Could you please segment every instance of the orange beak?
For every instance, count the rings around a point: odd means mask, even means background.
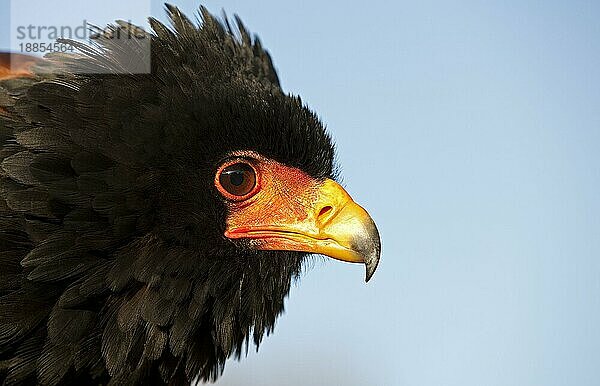
[[[335,181],[328,179],[316,181],[298,170],[278,164],[270,164],[267,170],[263,170],[263,174],[261,191],[247,203],[230,206],[225,236],[231,239],[248,239],[255,248],[263,250],[284,250],[323,254],[338,260],[354,263],[364,263],[366,268],[366,281],[370,280],[376,269],[380,258],[381,246],[378,230],[373,220],[363,208],[354,202],[347,192]]]

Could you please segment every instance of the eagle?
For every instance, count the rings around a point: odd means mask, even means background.
[[[111,39],[116,33],[140,33],[140,28],[121,21],[107,27],[104,36],[91,44],[61,39],[77,52],[52,54],[43,59],[8,53],[0,54],[0,383],[4,385],[168,385],[185,385],[218,379],[229,357],[240,358],[252,343],[257,346],[272,331],[291,287],[311,254],[321,254],[341,261],[365,264],[367,282],[378,265],[382,245],[372,217],[338,184],[333,142],[320,119],[298,97],[284,92],[269,54],[236,16],[235,22],[213,16],[201,6],[198,21],[192,21],[173,6],[166,6],[171,26],[150,17],[151,30],[141,37],[151,43],[149,52],[137,39]],[[150,61],[148,72],[122,71],[129,63]]]

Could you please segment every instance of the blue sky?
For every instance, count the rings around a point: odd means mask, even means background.
[[[363,268],[328,260],[317,260],[292,291],[274,334],[242,362],[229,362],[218,385],[468,385],[598,385],[600,381],[600,199],[600,3],[593,1],[482,1],[360,2],[310,0],[301,2],[253,1],[204,1],[211,11],[237,13],[271,52],[286,91],[300,95],[322,117],[336,141],[346,189],[374,216],[383,238],[383,254],[380,269],[369,284],[363,283]],[[95,14],[123,18],[125,10],[99,2],[77,12],[93,23]],[[164,20],[161,2],[129,8],[134,20],[142,20],[144,8]],[[69,13],[54,5],[38,3],[35,10],[53,16]],[[196,1],[173,1],[189,14],[198,7]],[[8,2],[1,0],[0,24],[7,28]],[[9,48],[8,32],[0,31],[0,47]]]

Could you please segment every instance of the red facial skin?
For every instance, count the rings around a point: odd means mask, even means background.
[[[300,170],[260,156],[251,152],[239,152],[230,155],[217,171],[214,182],[217,189],[226,199],[227,210],[226,229],[223,235],[230,239],[243,239],[248,241],[251,247],[263,250],[281,250],[323,254],[342,261],[365,264],[367,271],[366,279],[369,280],[377,266],[381,249],[379,236],[375,223],[364,209],[354,202],[345,190],[337,183],[330,179],[315,179]],[[228,179],[226,183],[230,190],[242,189],[237,196],[220,185],[220,177],[224,169],[237,163],[244,163],[251,166],[256,176],[256,185],[251,188],[243,184],[231,185]],[[231,178],[228,173],[224,178]]]
[[[221,194],[227,198],[228,215],[225,236],[232,239],[245,238],[253,241],[257,246],[267,244],[267,238],[269,247],[260,249],[289,249],[289,241],[280,240],[275,236],[262,234],[256,230],[281,229],[291,224],[305,223],[315,213],[311,209],[318,195],[320,181],[314,179],[299,169],[286,166],[272,160],[267,159],[251,152],[240,152],[232,154],[230,160],[221,165],[215,177],[215,185]],[[256,186],[251,192],[241,197],[234,196],[225,190],[220,184],[218,180],[219,171],[237,162],[244,162],[250,164],[256,171]]]

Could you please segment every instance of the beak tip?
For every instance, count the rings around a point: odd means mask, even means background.
[[[381,250],[381,244],[379,236],[376,227],[374,227],[375,233],[373,238],[371,239],[372,243],[369,249],[369,252],[363,254],[364,258],[364,262],[366,270],[365,282],[369,282],[377,269],[380,260]]]
[[[378,266],[380,260],[381,252],[381,241],[378,229],[373,220],[369,216],[370,223],[369,232],[371,243],[369,251],[365,256],[365,260],[366,274],[365,282],[369,282],[376,270]]]
[[[366,274],[365,281],[367,283],[370,281],[374,274],[377,268],[379,261],[379,252],[375,253],[377,254],[371,255],[373,256],[369,259],[365,261]]]
[[[374,273],[374,271],[369,271],[368,267],[367,269],[365,281],[365,283],[368,283],[372,277]]]

